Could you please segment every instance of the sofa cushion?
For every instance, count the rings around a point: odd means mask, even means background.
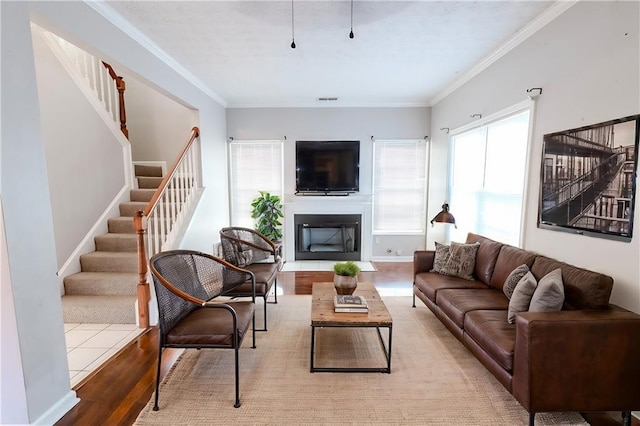
[[[498,363],[506,370],[510,372],[513,370],[513,358],[515,343],[516,328],[514,324],[510,324],[505,320],[507,316],[507,311],[503,310],[477,310],[468,312],[465,316],[464,325],[464,331],[470,337]]]
[[[521,279],[516,286],[510,299],[508,305],[508,322],[512,324],[515,322],[515,317],[517,313],[528,311],[532,297],[537,287],[537,281],[531,272],[527,272]]]
[[[613,280],[610,276],[569,265],[544,256],[537,256],[531,270],[534,276],[539,279],[556,269],[562,269],[562,275],[565,297],[563,309],[604,309],[608,307],[610,297],[613,285]]]
[[[474,280],[473,273],[475,268],[476,256],[479,245],[479,243],[467,244],[452,242],[449,251],[450,254],[448,259],[441,272],[445,274],[462,278],[468,280]]]
[[[436,242],[435,245],[435,254],[433,264],[433,268],[431,272],[443,273],[444,268],[450,256],[450,246],[446,245]]]
[[[522,278],[530,270],[526,264],[523,264],[514,269],[509,275],[506,279],[503,285],[503,292],[509,300],[511,297],[515,288],[518,283]]]
[[[414,280],[414,285],[429,299],[435,303],[437,292],[444,289],[488,289],[488,286],[478,281],[473,281],[465,280],[460,278],[443,275],[433,272],[423,272],[415,275]]]
[[[490,286],[502,290],[503,285],[510,273],[517,267],[525,263],[530,269],[536,257],[534,253],[515,247],[507,245],[503,245],[496,261],[496,265],[493,273]]]
[[[464,323],[464,317],[467,312],[478,310],[506,310],[508,307],[508,301],[502,292],[493,289],[488,288],[484,289],[444,289],[437,292],[436,298],[436,302],[441,311],[455,323],[458,327],[462,328]]]
[[[480,243],[476,257],[474,276],[477,279],[488,285],[490,285],[492,275],[494,270],[498,255],[503,244],[485,237],[472,233],[468,233],[466,243],[469,244],[477,242]]]
[[[563,286],[562,273],[561,269],[556,269],[547,274],[539,281],[532,297],[529,307],[529,312],[542,312],[557,311],[561,310],[564,300],[564,290]]]

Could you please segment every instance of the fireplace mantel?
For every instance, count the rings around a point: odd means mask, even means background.
[[[360,214],[362,218],[361,230],[362,234],[361,245],[361,261],[370,261],[372,252],[372,194],[355,193],[347,196],[301,195],[288,194],[284,196],[284,223],[283,232],[285,261],[295,261],[295,237],[294,214]]]

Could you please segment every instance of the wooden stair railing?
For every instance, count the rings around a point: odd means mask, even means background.
[[[101,61],[103,65],[108,71],[109,75],[115,83],[116,88],[118,92],[118,105],[120,124],[120,129],[127,139],[129,138],[128,130],[126,126],[126,115],[125,106],[124,93],[126,89],[126,85],[124,79],[116,73],[112,67],[107,62]]]
[[[144,328],[150,327],[149,311],[150,291],[148,279],[148,260],[155,254],[161,251],[168,244],[172,244],[183,219],[186,209],[196,198],[202,186],[199,135],[199,128],[194,126],[189,139],[177,160],[163,179],[144,211],[138,211],[134,217],[134,225],[137,236],[138,268],[139,279],[137,287],[139,327]]]

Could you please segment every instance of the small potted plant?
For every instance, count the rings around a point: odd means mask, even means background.
[[[357,276],[360,271],[360,267],[353,261],[348,261],[335,263],[333,267],[335,275],[334,276],[334,284],[337,294],[344,295],[349,295],[353,293],[357,286]]]

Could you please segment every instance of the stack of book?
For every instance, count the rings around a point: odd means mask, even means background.
[[[366,300],[363,296],[345,295],[336,295],[334,298],[334,309],[336,313],[368,313],[368,306]]]

